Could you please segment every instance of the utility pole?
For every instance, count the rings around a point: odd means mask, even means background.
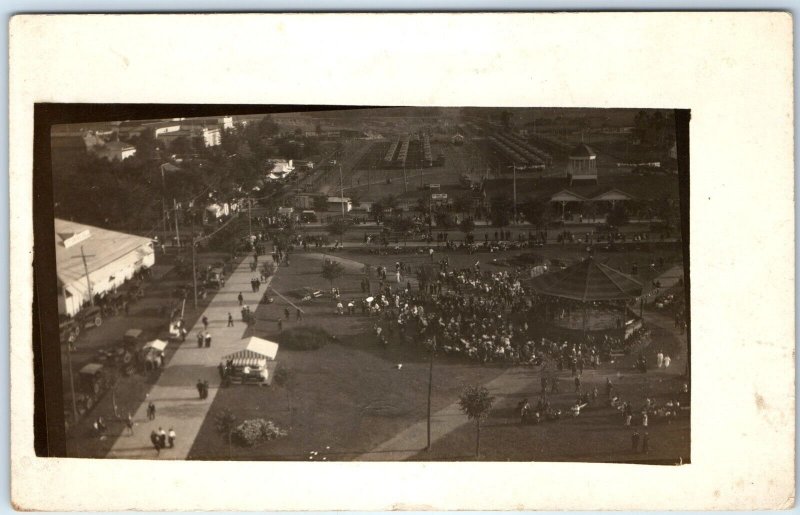
[[[175,228],[176,232],[176,238],[178,247],[182,246],[181,245],[180,240],[180,236],[178,222],[178,212],[177,203],[175,199],[173,199],[174,207]]]
[[[252,205],[252,201],[251,197],[248,196],[248,221],[249,227],[250,243],[252,244],[253,237],[252,226],[252,219],[251,215]]]
[[[407,187],[406,170],[405,163],[404,161],[403,169],[404,187],[404,192],[407,193]]]
[[[513,171],[513,222],[516,223],[517,219],[517,199],[516,176],[516,163],[513,163],[511,167],[512,167]]]
[[[72,401],[73,419],[73,423],[76,423],[78,419],[75,390],[74,385],[73,367],[71,357],[71,352],[70,347],[72,344],[68,342],[67,349],[67,361],[69,372],[70,386],[70,390]]]
[[[345,207],[343,191],[343,177],[342,166],[340,162],[339,166],[340,184],[340,201],[342,212],[342,220],[344,223],[345,217]]]
[[[81,257],[83,262],[85,274],[87,285],[87,290],[91,306],[94,306],[93,293],[87,263],[83,245],[81,245]]]
[[[164,168],[164,164],[160,165],[162,181],[162,207],[163,225],[164,237],[166,240],[167,230],[167,212],[165,200],[165,183]]]
[[[427,410],[427,442],[426,451],[431,451],[431,421],[432,399],[432,386],[433,370],[434,358],[436,347],[436,336],[434,335],[433,337],[429,369],[428,399]]]
[[[192,212],[192,236],[191,240],[192,244],[191,246],[192,254],[192,269],[193,283],[194,303],[194,307],[196,310],[198,305],[197,298],[197,288],[196,265],[196,248],[197,240],[195,236],[194,217]]]

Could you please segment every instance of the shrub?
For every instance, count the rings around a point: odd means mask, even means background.
[[[250,447],[262,442],[272,440],[287,435],[288,432],[280,428],[271,421],[259,418],[246,420],[234,429],[233,433],[233,437],[237,444],[244,446]]]
[[[279,337],[280,343],[289,349],[298,350],[315,350],[320,348],[326,344],[331,337],[330,333],[319,327],[298,327],[288,329],[282,332]]]

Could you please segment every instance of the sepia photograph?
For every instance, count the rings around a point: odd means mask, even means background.
[[[33,511],[179,511],[700,510],[788,509],[795,505],[794,143],[792,15],[785,12],[614,12],[337,13],[16,15],[9,21],[10,489],[14,509]]]
[[[679,160],[675,111],[654,109],[413,107],[327,110],[57,124],[50,131],[58,317],[66,452],[67,457],[166,460],[415,461],[556,461],[666,464],[689,464],[691,392],[687,254],[681,219],[689,213],[678,184],[689,179]]]

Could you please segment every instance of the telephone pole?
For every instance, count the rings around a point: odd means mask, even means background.
[[[174,211],[175,224],[176,236],[177,246],[180,247],[181,245],[180,240],[180,236],[178,223],[178,212],[177,203],[175,199],[173,199]]]
[[[192,212],[192,236],[191,240],[192,244],[191,246],[192,254],[192,267],[193,285],[194,303],[194,307],[196,310],[198,305],[197,298],[197,287],[196,264],[196,248],[197,240],[195,234],[194,217]]]
[[[249,227],[250,243],[252,244],[253,237],[252,226],[252,218],[251,214],[252,206],[252,200],[248,195],[248,221]]]
[[[76,423],[78,419],[75,390],[74,385],[73,367],[71,357],[71,351],[70,346],[73,344],[70,342],[67,347],[67,362],[69,371],[70,387],[71,399],[73,414],[73,423]]]
[[[434,358],[436,347],[436,337],[434,334],[432,342],[432,346],[430,359],[429,372],[428,397],[427,412],[427,442],[426,451],[431,451],[431,425],[432,395],[432,386],[433,370]]]
[[[93,295],[91,284],[86,257],[84,253],[84,248],[81,244],[81,255],[84,267],[85,274],[87,285],[87,290],[91,306],[94,306]]]

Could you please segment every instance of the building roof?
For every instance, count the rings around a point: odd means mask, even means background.
[[[279,348],[279,344],[274,342],[256,337],[250,337],[247,341],[245,348],[241,350],[225,356],[223,360],[245,358],[264,358],[270,360],[275,360]]]
[[[583,302],[598,301],[625,300],[642,296],[642,284],[629,276],[596,261],[591,257],[565,269],[543,274],[532,279],[528,282],[530,286],[537,294],[569,299]]]
[[[90,274],[118,260],[126,259],[133,253],[139,253],[143,256],[152,253],[151,239],[55,218],[54,222],[56,257],[56,270],[58,279],[61,284],[69,284],[84,279],[86,274],[81,256],[81,248],[86,258],[86,264]]]
[[[128,143],[117,141],[110,141],[105,143],[101,148],[107,151],[116,151],[121,152],[131,150],[136,150],[134,146]]]
[[[673,175],[630,175],[599,176],[596,183],[582,181],[571,184],[567,177],[517,178],[517,193],[518,203],[528,200],[547,201],[561,191],[566,190],[574,195],[588,199],[595,199],[599,197],[606,197],[609,192],[626,195],[641,200],[656,199],[666,196],[675,199],[679,198],[679,185],[677,176]],[[507,178],[484,180],[484,189],[486,198],[492,198],[498,196],[508,196],[512,190],[512,179]]]
[[[569,157],[583,158],[587,158],[596,157],[596,152],[587,145],[583,143],[580,143],[569,152]]]

